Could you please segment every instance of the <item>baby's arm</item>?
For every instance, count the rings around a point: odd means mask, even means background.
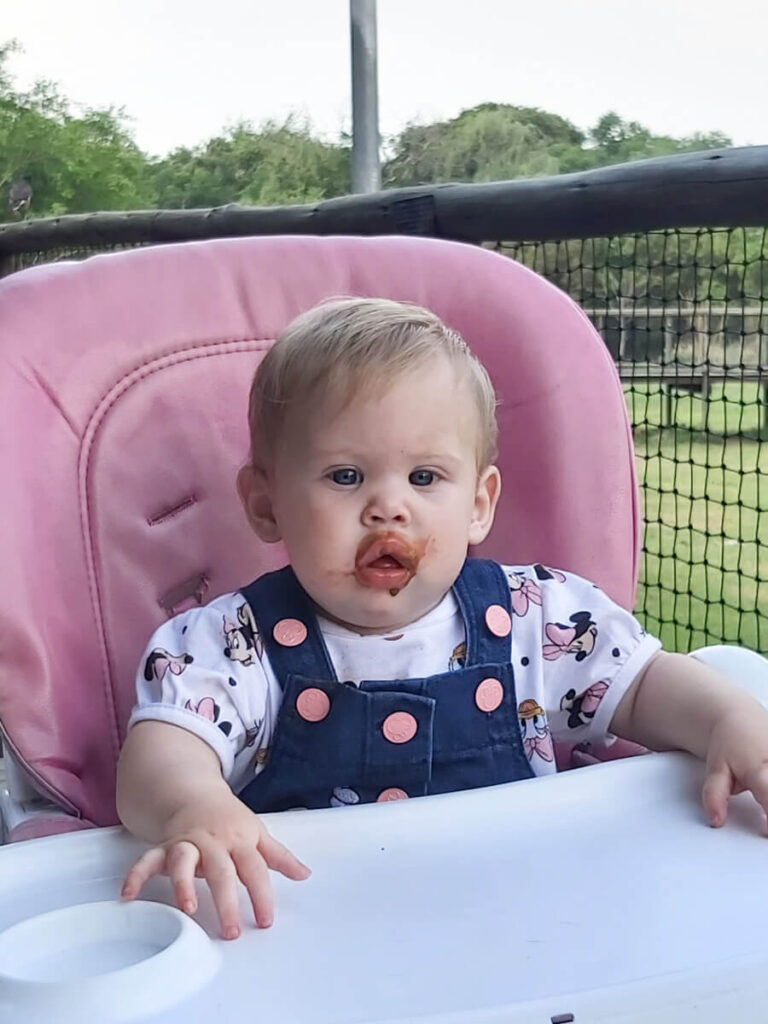
[[[728,797],[748,789],[768,815],[768,712],[746,692],[700,661],[690,656],[661,652],[650,660],[625,693],[615,711],[610,728],[613,733],[656,750],[684,749],[706,760],[707,770],[702,799],[710,824],[719,827],[726,819]]]
[[[155,844],[136,861],[125,878],[122,894],[125,899],[134,899],[148,879],[157,874],[169,874],[179,908],[191,915],[198,908],[194,883],[195,873],[207,880],[219,915],[223,938],[236,938],[240,932],[237,886],[238,877],[248,890],[257,924],[266,928],[273,922],[273,904],[267,868],[278,870],[287,877],[298,881],[309,876],[309,870],[267,831],[259,819],[235,796],[222,776],[219,757],[206,742],[185,729],[159,721],[141,721],[130,729],[118,763],[117,803],[120,820],[136,836]]]

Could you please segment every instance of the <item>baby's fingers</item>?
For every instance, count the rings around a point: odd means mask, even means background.
[[[183,912],[192,915],[197,911],[197,897],[194,882],[195,872],[201,856],[197,846],[187,841],[180,841],[171,845],[166,854],[166,871],[172,882],[176,904]]]
[[[237,875],[231,855],[225,847],[217,845],[201,851],[201,869],[210,889],[221,925],[221,934],[224,939],[236,939],[240,934],[241,926],[237,886]]]
[[[288,878],[294,880],[305,880],[311,873],[310,869],[297,858],[290,850],[264,830],[263,834],[259,841],[259,850],[267,865],[272,869],[278,871]]]
[[[729,768],[725,765],[719,768],[710,770],[703,785],[702,796],[702,802],[710,825],[714,827],[721,827],[726,821],[728,800],[733,790],[733,779]]]
[[[261,928],[266,928],[272,925],[274,918],[274,905],[268,868],[262,856],[255,848],[248,846],[234,851],[233,858],[239,877],[249,894],[257,926]]]
[[[150,878],[165,871],[166,852],[163,847],[151,847],[131,867],[125,877],[121,891],[121,897],[126,900],[131,900],[136,898],[144,885]]]

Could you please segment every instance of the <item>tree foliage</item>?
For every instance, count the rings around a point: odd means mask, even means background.
[[[161,159],[151,159],[137,147],[123,110],[80,108],[64,97],[53,83],[41,81],[25,92],[16,88],[8,66],[16,45],[0,46],[0,221],[14,218],[8,199],[14,181],[23,195],[30,186],[32,216],[119,209],[207,207],[232,203],[267,205],[316,201],[349,192],[350,141],[324,142],[313,136],[308,124],[290,117],[285,123],[237,124],[199,146],[178,148]],[[586,133],[564,118],[541,109],[485,102],[449,120],[423,125],[411,124],[387,143],[388,156],[383,169],[384,186],[501,180],[565,172],[689,150],[728,146],[731,141],[722,133],[676,138],[654,135],[638,122],[622,120],[616,112],[609,111]]]
[[[247,123],[242,123],[195,149],[179,148],[152,166],[152,175],[159,208],[190,208],[214,206],[232,202],[251,205],[270,205],[309,202],[349,192],[349,149],[343,145],[325,143],[313,138],[307,125],[290,118],[284,123],[267,122],[258,129]]]
[[[15,48],[11,43],[0,48],[0,193],[5,198],[12,182],[28,181],[32,190],[32,209],[37,216],[101,209],[128,209],[151,205],[153,196],[149,190],[147,161],[130,136],[123,112],[113,109],[97,110],[87,108],[77,113],[52,83],[41,81],[25,92],[16,90],[7,68],[8,58]],[[13,215],[5,200],[0,208],[0,219],[8,219]]]
[[[452,120],[426,125],[408,125],[392,144],[392,155],[385,165],[383,177],[388,186],[415,185],[451,181],[469,182],[499,180],[557,173],[561,151],[580,147],[585,137],[574,125],[559,116],[536,109],[487,102],[464,112]]]
[[[586,135],[564,118],[535,108],[486,103],[463,112],[452,120],[426,125],[409,125],[392,143],[392,155],[385,167],[385,180],[388,185],[413,185],[452,181],[462,182],[504,180],[588,169],[594,167],[686,151],[725,147],[732,144],[723,133],[699,134],[680,139],[654,135],[639,123],[623,121],[615,112],[607,112]]]
[[[610,111],[602,116],[589,132],[590,150],[595,159],[591,166],[614,163],[620,163],[683,152],[729,147],[733,144],[726,135],[720,132],[700,133],[678,139],[668,136],[654,136],[647,128],[634,121],[627,122],[621,119],[617,113]]]

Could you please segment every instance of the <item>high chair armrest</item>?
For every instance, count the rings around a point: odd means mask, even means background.
[[[6,750],[2,759],[2,771],[0,775],[0,844],[35,838],[83,829],[90,826],[40,795],[35,789],[24,772]]]
[[[713,645],[692,651],[689,655],[706,663],[726,676],[747,691],[764,706],[768,708],[768,660],[762,655],[749,649],[733,645]]]

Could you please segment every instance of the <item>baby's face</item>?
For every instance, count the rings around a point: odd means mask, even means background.
[[[300,423],[297,414],[285,427],[267,480],[271,512],[298,579],[325,615],[361,632],[389,632],[422,616],[439,602],[459,574],[469,544],[479,543],[491,527],[499,486],[498,472],[493,466],[477,475],[478,417],[467,387],[456,381],[454,369],[447,359],[437,357],[417,370],[402,374],[381,391],[347,403],[341,409],[309,408]]]

